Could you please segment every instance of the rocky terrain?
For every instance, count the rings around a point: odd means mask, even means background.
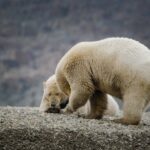
[[[59,60],[71,46],[80,41],[97,40],[107,37],[114,36],[125,36],[133,38],[140,41],[149,47],[150,47],[150,33],[149,29],[150,25],[150,0],[145,0],[127,1],[113,0],[109,1],[105,0],[91,0],[93,1],[81,0],[72,1],[66,0],[61,1],[51,0],[32,0],[28,1],[24,0],[1,0],[0,3],[0,105],[7,106],[5,105],[20,106],[38,106],[42,96],[42,82],[54,73],[56,65]]]
[[[90,119],[92,120],[79,118],[77,116],[73,115],[47,114],[41,113],[35,108],[23,107],[25,108],[5,107],[0,107],[0,149],[3,150],[38,150],[36,149],[45,150],[81,150],[127,150],[150,150],[150,112],[145,113],[142,120],[140,125],[136,126],[132,125],[127,126],[111,122],[112,118],[106,117],[101,120]]]

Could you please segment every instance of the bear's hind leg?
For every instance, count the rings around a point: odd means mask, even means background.
[[[137,125],[139,124],[142,117],[142,114],[144,110],[146,102],[146,99],[144,98],[144,94],[141,94],[141,91],[137,92],[139,91],[132,91],[132,93],[128,93],[124,96],[124,100],[122,101],[124,101],[123,112],[123,118],[114,120],[115,122],[124,124],[129,125]]]

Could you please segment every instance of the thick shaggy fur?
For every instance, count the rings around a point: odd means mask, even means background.
[[[51,109],[53,104],[54,106],[55,104],[56,112],[61,112],[57,110],[62,108],[60,108],[61,103],[63,103],[67,100],[70,99],[62,93],[58,88],[56,84],[56,80],[55,75],[53,75],[45,82],[44,83],[44,91],[43,96],[40,107],[40,111],[46,112]],[[107,94],[107,99],[106,104],[102,99],[98,99],[101,101],[101,105],[99,106],[98,106],[102,113],[102,115],[106,115],[113,116],[117,115],[119,112],[119,107],[117,103],[113,98],[112,96],[108,95]],[[86,104],[77,110],[76,114],[80,116],[85,116],[89,114],[90,114],[91,109],[90,106],[90,102],[89,100]],[[98,95],[95,95],[95,98],[99,98]]]
[[[120,110],[119,111],[119,107],[117,103],[112,96],[108,95],[107,96],[107,106],[104,110],[102,109],[102,116],[100,117],[103,117],[103,115],[110,116],[116,116],[118,115]],[[78,116],[82,116],[86,117],[84,116],[89,116],[90,113],[91,115],[91,107],[89,99],[86,104],[78,109],[76,113],[77,113]],[[104,108],[105,107],[100,106],[99,109]],[[103,103],[102,104],[103,106]]]
[[[140,122],[144,108],[147,106],[150,101],[150,52],[148,48],[140,43],[134,40],[126,38],[109,38],[100,41],[90,42],[82,42],[76,45],[69,50],[60,61],[57,66],[55,74],[57,83],[60,90],[64,93],[69,96],[69,103],[66,108],[64,112],[71,113],[75,111],[79,108],[86,104],[87,100],[90,100],[91,109],[91,113],[90,118],[99,118],[102,112],[98,110],[97,106],[101,105],[101,100],[93,98],[93,95],[99,95],[104,102],[107,98],[106,93],[117,97],[123,100],[124,104],[123,111],[123,118],[116,121],[125,124],[137,124]]]
[[[56,84],[56,79],[54,74],[53,76],[52,76],[45,82],[43,82],[43,87],[44,91],[42,99],[40,106],[40,111],[47,112],[51,109],[49,108],[53,108],[51,107],[53,106],[55,110],[59,110],[55,112],[60,112],[60,104],[67,99],[69,98],[63,94],[58,88]]]

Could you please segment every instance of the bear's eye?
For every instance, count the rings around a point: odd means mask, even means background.
[[[48,96],[51,96],[51,93],[49,93]]]

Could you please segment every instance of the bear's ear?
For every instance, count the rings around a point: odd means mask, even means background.
[[[43,82],[43,86],[45,89],[46,85],[46,82],[44,80]]]

